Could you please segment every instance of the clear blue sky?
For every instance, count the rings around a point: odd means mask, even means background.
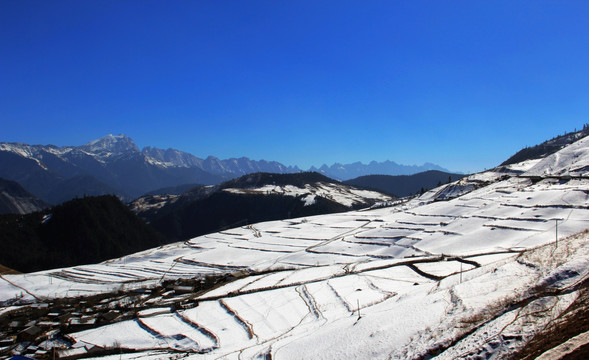
[[[222,158],[246,156],[255,159],[274,160],[306,169],[312,165],[392,160],[406,165],[432,162],[452,170],[468,172],[495,166],[521,148],[581,127],[589,118],[589,1],[341,1],[219,1],[90,1],[0,1],[0,141],[77,146],[104,135],[125,133],[140,146],[172,147],[203,157],[213,155]]]

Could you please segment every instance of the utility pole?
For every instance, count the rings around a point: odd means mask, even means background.
[[[357,299],[357,303],[358,315],[358,321],[361,317],[360,310],[359,302],[359,299]]]
[[[555,219],[556,223],[555,232],[555,246],[557,249],[558,245],[558,219]]]
[[[460,262],[460,283],[462,283],[462,274],[463,270],[462,266],[462,262]]]

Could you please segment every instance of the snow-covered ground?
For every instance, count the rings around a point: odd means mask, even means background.
[[[589,180],[583,177],[589,162],[589,140],[583,139],[544,160],[527,162],[474,175],[430,191],[411,201],[392,207],[256,224],[207,235],[98,264],[19,275],[4,275],[0,280],[0,299],[6,306],[49,299],[153,287],[165,280],[197,278],[215,274],[236,274],[235,279],[206,291],[185,295],[199,305],[188,309],[153,304],[155,311],[144,311],[129,319],[70,334],[76,341],[73,347],[120,347],[134,351],[113,358],[175,358],[180,350],[195,359],[262,359],[269,355],[274,359],[396,358],[417,358],[437,354],[442,359],[502,357],[523,347],[547,322],[561,314],[580,295],[577,286],[589,273],[589,235],[583,231],[589,227]],[[531,178],[540,175],[550,175],[545,179]],[[258,191],[279,191],[266,187]]]
[[[367,200],[373,202],[388,202],[393,200],[391,197],[378,192],[366,190],[356,189],[352,187],[339,185],[331,183],[317,182],[318,183],[308,184],[303,188],[291,185],[282,186],[276,185],[266,185],[256,188],[227,188],[222,191],[238,194],[278,194],[286,196],[299,197],[303,197],[301,200],[307,205],[311,205],[315,203],[315,197],[319,196],[336,202],[350,208],[356,205],[366,204]]]

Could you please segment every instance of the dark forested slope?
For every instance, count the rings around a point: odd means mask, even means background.
[[[395,176],[387,175],[368,175],[345,181],[345,184],[362,187],[379,191],[398,197],[403,197],[420,193],[422,191],[431,189],[442,184],[461,179],[466,175],[450,173],[434,170],[428,171],[412,175],[399,175]]]
[[[115,195],[75,199],[45,211],[24,215],[0,215],[0,264],[22,272],[27,272],[99,262],[157,246],[163,244],[165,240],[134,214]]]

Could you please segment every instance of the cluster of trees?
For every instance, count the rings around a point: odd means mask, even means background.
[[[0,264],[21,272],[27,272],[99,262],[165,244],[165,238],[153,230],[134,214],[116,196],[108,195],[96,197],[87,197],[75,199],[45,211],[24,215],[9,214],[0,216]]]

